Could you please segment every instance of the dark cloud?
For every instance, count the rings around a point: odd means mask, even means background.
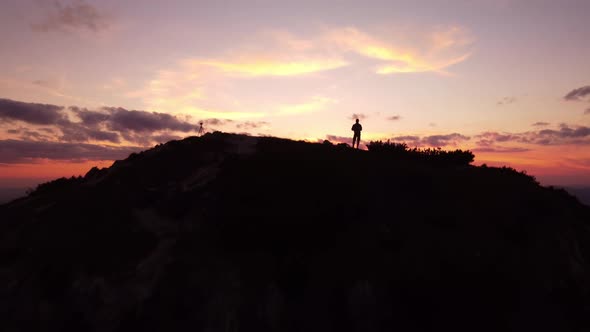
[[[6,130],[6,133],[13,135],[18,135],[20,139],[26,140],[41,141],[45,141],[50,139],[53,138],[39,131],[41,130],[33,130],[26,128],[22,127],[20,128],[14,129],[10,129]]]
[[[517,147],[506,147],[497,146],[493,147],[478,147],[471,150],[475,153],[481,152],[492,153],[515,153],[531,151],[531,150],[527,148]]]
[[[84,125],[93,127],[108,120],[111,115],[100,112],[92,111],[85,108],[80,108],[72,105],[69,109],[73,111],[80,119]]]
[[[441,135],[433,135],[422,138],[422,142],[426,145],[433,147],[439,147],[451,145],[456,145],[463,141],[469,140],[470,138],[461,134],[457,133],[451,133],[453,134]]]
[[[503,142],[514,141],[519,140],[520,136],[508,133],[486,132],[483,133],[475,136],[476,138],[480,139],[477,143],[481,145],[488,145],[488,142]]]
[[[420,141],[420,137],[419,136],[415,136],[408,135],[404,136],[398,136],[391,138],[391,140],[399,142],[415,142]]]
[[[70,4],[63,4],[59,1],[55,1],[52,9],[47,18],[42,22],[38,24],[33,24],[32,28],[36,31],[46,32],[54,30],[75,29],[86,29],[95,32],[108,28],[109,24],[107,17],[96,8],[96,7],[81,0],[75,0]]]
[[[113,143],[119,143],[121,142],[119,133],[115,132],[101,130],[92,127],[88,127],[77,123],[69,122],[62,122],[60,128],[63,135],[58,138],[62,141],[67,142],[86,142],[91,140],[102,141],[107,141]]]
[[[453,134],[439,135],[432,135],[423,137],[411,135],[399,136],[393,137],[389,140],[396,142],[405,143],[412,147],[432,147],[455,146],[462,142],[470,139],[469,137],[458,133],[451,133]]]
[[[199,125],[196,125],[200,128],[201,123],[203,125],[203,129],[202,133],[214,131],[218,130],[215,127],[228,125],[234,123],[234,120],[229,119],[225,119],[209,118],[211,119],[207,119],[199,121]],[[199,128],[195,131],[200,132]],[[240,128],[239,124],[237,127]]]
[[[154,141],[154,136],[158,136],[161,135],[166,134],[166,132],[154,133],[139,133],[131,131],[127,131],[129,132],[121,132],[120,135],[123,139],[129,142],[143,146],[147,146],[151,145]]]
[[[0,119],[7,121],[19,121],[26,122],[31,124],[46,125],[54,124],[63,119],[64,117],[62,113],[63,107],[49,104],[29,103],[0,98]]]
[[[521,133],[506,133],[488,132],[475,136],[478,138],[477,145],[481,147],[494,147],[498,143],[509,143],[507,142],[540,145],[565,145],[569,144],[580,145],[586,145],[590,144],[590,128],[585,126],[570,126],[566,124],[561,124],[559,130],[550,129],[546,129]]]
[[[590,127],[582,126],[573,126],[566,124],[561,124],[558,129],[545,129],[520,133],[494,132],[486,132],[473,136],[475,143],[475,147],[471,149],[476,152],[515,153],[531,151],[531,145],[579,145],[583,146],[590,145]],[[473,138],[459,133],[450,133],[452,134],[423,136],[412,135],[396,136],[388,138],[386,137],[378,140],[387,140],[398,143],[404,143],[411,147],[425,148],[426,147],[445,147],[460,146]],[[350,144],[352,138],[332,135],[327,135],[326,139],[336,143],[343,142]]]
[[[120,143],[122,138],[135,144],[149,145],[160,140],[162,136],[177,131],[186,133],[198,131],[199,125],[190,123],[172,115],[164,113],[129,110],[118,107],[107,107],[97,111],[71,105],[67,110],[61,106],[23,102],[6,99],[0,99],[0,120],[13,121],[20,121],[32,125],[28,132],[21,131],[21,139],[51,139],[47,137],[41,137],[40,131],[54,134],[52,138],[65,142],[77,142],[100,141],[115,143]],[[231,122],[231,120],[209,119],[205,122],[221,125]],[[263,123],[246,123],[245,126],[255,128]],[[51,125],[53,128],[34,128],[38,125]],[[78,121],[69,120],[68,114],[77,117]]]
[[[247,130],[255,129],[269,125],[269,123],[265,121],[251,122],[253,121],[245,121],[245,122],[237,124],[235,128]]]
[[[506,146],[502,145],[498,145],[498,143],[503,144],[508,144],[516,142],[518,143],[522,143],[522,138],[521,140],[520,134],[504,133],[492,132],[485,132],[474,137],[478,139],[476,143],[476,147],[472,149],[473,152],[500,153],[512,153],[525,152],[531,150],[523,147]]]
[[[433,147],[454,146],[458,145],[462,142],[470,139],[469,137],[458,133],[451,133],[453,134],[441,135],[434,135],[422,137],[412,135],[398,136],[382,139],[383,140],[387,140],[399,143],[404,143],[411,147]],[[326,135],[326,139],[333,143],[344,143],[351,144],[352,136],[348,137],[332,135]],[[321,139],[317,142],[324,142]]]
[[[368,118],[369,117],[365,114],[361,113],[353,113],[350,118],[352,120],[357,120],[355,119],[364,120]]]
[[[542,122],[542,121],[540,122],[536,122],[531,125],[534,126],[539,127],[546,126],[547,126],[551,124],[547,122]]]
[[[78,143],[50,142],[43,141],[39,142],[19,140],[0,140],[0,163],[10,164],[15,163],[28,163],[33,162],[37,159],[45,159],[74,161],[97,160],[113,160],[125,158],[131,153],[140,151],[141,147],[116,147],[90,144]]]
[[[584,86],[573,90],[567,93],[563,98],[566,100],[570,101],[574,101],[581,100],[588,95],[590,95],[590,85],[586,86]]]
[[[202,120],[203,124],[215,126],[218,126],[227,124],[233,122],[233,120],[225,119],[221,119],[214,118],[210,119]]]
[[[542,138],[547,138],[552,140],[556,140],[560,141],[564,139],[570,139],[574,138],[574,139],[590,137],[590,127],[580,126],[572,128],[566,125],[561,127],[559,130],[555,130],[547,129],[539,131],[535,136]]]
[[[397,115],[392,116],[385,118],[390,121],[397,121],[401,119],[401,116]]]
[[[123,108],[108,108],[103,108],[110,113],[107,123],[107,127],[109,130],[122,132],[131,131],[139,133],[146,133],[155,131],[168,130],[186,132],[198,130],[199,126],[180,120],[176,117],[169,114],[163,113],[151,112],[132,110],[127,110]]]
[[[485,148],[489,152],[494,149],[498,149],[497,143],[507,143],[512,142],[525,143],[529,143],[525,136],[525,134],[521,133],[514,134],[512,133],[485,132],[474,137],[478,139],[476,143],[481,152]]]
[[[517,101],[516,97],[508,96],[501,99],[501,100],[497,102],[497,105],[504,105],[511,104]]]
[[[326,135],[326,137],[325,139],[335,144],[342,143],[344,143],[351,144],[352,140],[352,135],[351,137],[347,137],[334,135]],[[319,139],[318,142],[323,142],[324,140]]]

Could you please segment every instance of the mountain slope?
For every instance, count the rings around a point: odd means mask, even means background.
[[[41,186],[29,196],[0,207],[0,265],[2,330],[9,331],[161,331],[374,331],[391,330],[414,331],[498,331],[502,330],[575,331],[589,329],[590,305],[590,209],[562,190],[541,187],[531,177],[510,169],[445,165],[326,144],[314,144],[280,139],[216,133],[167,143],[122,160],[105,170],[92,169],[84,178],[62,179]]]

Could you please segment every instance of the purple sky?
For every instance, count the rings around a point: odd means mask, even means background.
[[[239,1],[80,1],[4,0],[0,17],[0,169],[0,184],[22,180],[82,172],[93,163],[106,163],[132,150],[144,148],[165,140],[192,135],[199,121],[205,121],[205,128],[311,140],[349,140],[352,118],[359,117],[364,126],[363,139],[393,139],[419,146],[474,149],[477,162],[512,166],[535,174],[546,184],[590,184],[590,30],[588,1]]]

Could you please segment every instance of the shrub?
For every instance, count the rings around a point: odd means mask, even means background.
[[[420,149],[415,147],[411,149],[404,143],[397,143],[388,141],[387,142],[377,141],[372,141],[367,145],[369,152],[391,156],[395,156],[401,158],[418,160],[433,163],[448,165],[468,165],[474,161],[474,154],[470,151],[457,149],[453,151],[442,150],[441,148],[428,148]]]
[[[78,183],[82,182],[83,178],[80,176],[73,176],[69,178],[62,177],[55,180],[44,183],[37,185],[36,189],[32,190],[27,190],[27,194],[30,196],[33,196],[45,193],[57,192],[62,191],[66,189],[74,187]]]

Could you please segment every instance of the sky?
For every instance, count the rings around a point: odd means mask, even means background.
[[[2,0],[0,23],[0,188],[30,185],[62,176],[83,175],[93,166],[107,167],[115,160],[160,143],[197,134],[200,121],[206,130],[276,136],[313,142],[351,142],[354,118],[363,124],[362,145],[372,140],[389,140],[423,148],[468,149],[476,153],[475,165],[510,166],[535,176],[544,185],[590,186],[590,20],[590,2],[586,0],[547,1],[541,0],[361,1],[235,1]]]

